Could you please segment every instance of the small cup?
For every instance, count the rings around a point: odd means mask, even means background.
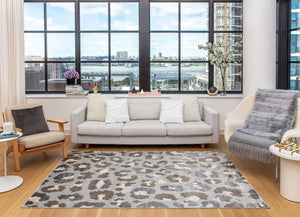
[[[7,122],[3,123],[3,132],[6,133],[11,133],[13,129],[13,123],[11,122]]]

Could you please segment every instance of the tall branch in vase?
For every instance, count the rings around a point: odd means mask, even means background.
[[[214,43],[208,42],[204,45],[198,45],[198,48],[203,50],[207,50],[208,52],[208,59],[210,63],[218,68],[220,73],[221,79],[222,84],[221,82],[220,94],[222,95],[226,95],[226,71],[229,65],[232,64],[236,63],[240,63],[242,58],[242,38],[240,38],[237,42],[233,43],[231,42],[230,37],[229,35],[224,35],[224,37],[220,40],[218,40]]]

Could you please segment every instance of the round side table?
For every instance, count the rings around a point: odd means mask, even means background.
[[[1,177],[0,178],[0,193],[6,192],[14,189],[18,187],[23,183],[23,179],[21,177],[17,176],[9,175],[8,177],[7,173],[6,156],[6,143],[7,141],[11,141],[17,139],[23,135],[21,132],[18,132],[18,137],[8,138],[0,139],[0,143],[3,143],[4,145],[4,169],[5,175]]]
[[[280,157],[280,194],[285,198],[291,201],[298,202],[300,202],[300,184],[299,186],[300,180],[300,154],[295,153],[294,152],[292,156],[290,152],[283,150],[282,149],[280,153],[279,151],[280,150],[272,145],[269,149],[271,153],[279,157]]]

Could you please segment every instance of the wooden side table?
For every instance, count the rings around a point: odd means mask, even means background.
[[[6,156],[6,143],[7,141],[11,141],[17,139],[23,135],[21,132],[18,132],[18,137],[0,139],[0,143],[3,144],[4,144],[4,171],[5,175],[1,177],[0,178],[0,193],[6,192],[14,189],[18,187],[23,183],[23,179],[21,177],[17,176],[9,175],[8,177],[7,173]]]
[[[295,153],[294,152],[292,156],[290,152],[283,150],[282,149],[279,153],[279,148],[276,148],[275,145],[271,145],[269,149],[271,153],[279,157],[280,157],[280,195],[287,199],[296,202],[300,202],[300,184],[299,186],[300,180],[300,154]]]

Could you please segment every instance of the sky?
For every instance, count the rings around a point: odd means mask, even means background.
[[[179,27],[178,22],[178,3],[151,3],[150,13],[151,49],[151,57],[156,56],[160,53],[164,56],[178,57],[178,42],[179,38],[177,33],[155,33],[155,31],[177,31]],[[80,22],[81,30],[87,31],[94,30],[108,31],[108,3],[80,3]],[[74,31],[75,26],[74,9],[74,3],[47,3],[47,29],[53,31]],[[208,3],[181,3],[181,30],[196,31],[208,31]],[[138,3],[111,3],[111,30],[123,30],[138,31]],[[75,33],[48,33],[48,57],[56,57],[75,56]],[[108,56],[108,33],[81,33],[81,56]],[[197,44],[205,44],[208,40],[208,33],[181,33],[181,56],[184,61],[189,57],[207,57],[206,51],[199,50]],[[115,56],[117,51],[128,51],[128,56],[138,56],[139,48],[138,33],[112,33],[111,40],[112,44],[111,49],[111,54]],[[44,31],[44,22],[43,3],[24,3],[25,17],[25,30],[34,31]],[[44,56],[44,38],[43,33],[25,33],[25,55]]]

